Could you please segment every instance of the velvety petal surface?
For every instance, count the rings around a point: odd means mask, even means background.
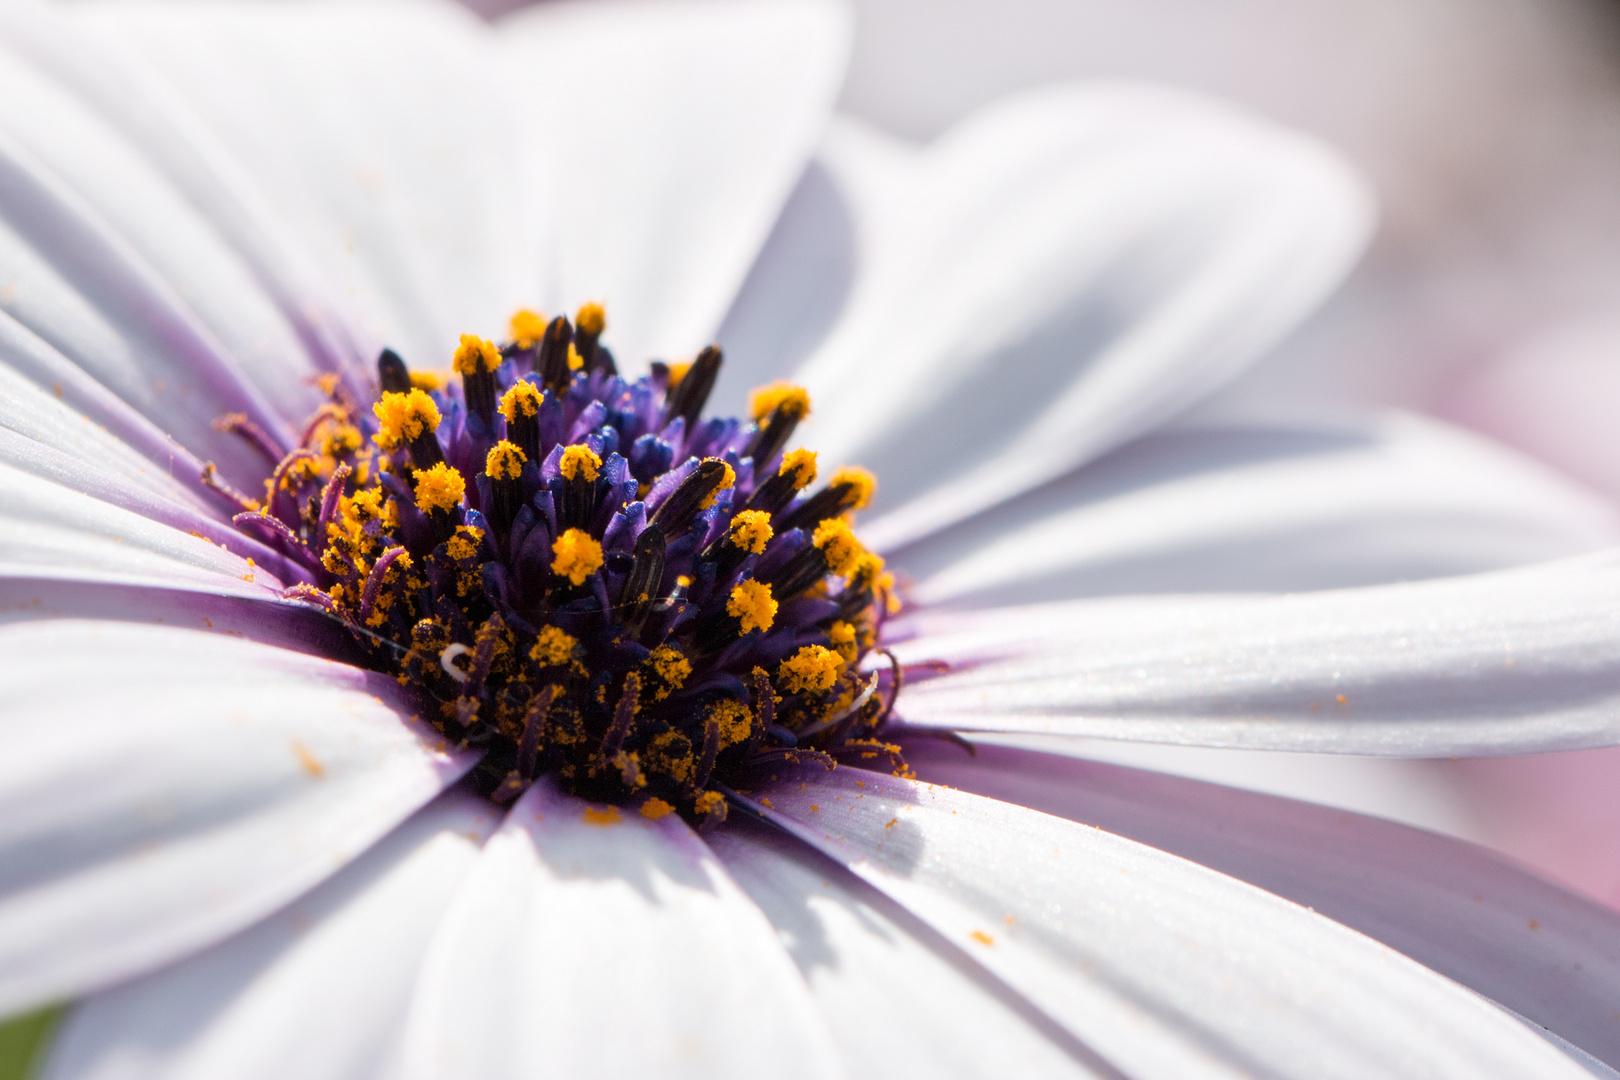
[[[1479,572],[1581,554],[1620,543],[1620,516],[1611,505],[1536,464],[1466,433],[1410,415],[1155,432],[1054,483],[909,548],[894,563],[915,579],[912,598],[930,607],[1002,605],[1077,596],[1185,592],[1276,592],[1356,586]]]
[[[472,758],[447,750],[438,735],[412,720],[392,680],[307,655],[211,633],[131,623],[66,619],[16,622],[0,627],[0,722],[11,748],[0,771],[0,1011],[11,1012],[79,995],[160,967],[256,922],[335,872],[469,768]]]
[[[882,514],[865,528],[873,545],[892,548],[1042,483],[1161,421],[1248,363],[1332,288],[1360,248],[1370,223],[1369,199],[1360,184],[1327,149],[1191,95],[1127,85],[1060,86],[1015,96],[975,114],[926,151],[895,220],[875,239],[842,323],[799,372],[819,406],[806,437],[832,462],[857,460],[880,473]]]
[[[762,791],[755,811],[817,848],[895,899],[1125,1074],[1135,1077],[1366,1077],[1583,1076],[1562,1054],[1480,999],[1389,949],[1313,913],[1210,870],[1111,834],[1000,801],[843,767],[833,772],[804,770]]]
[[[756,1076],[766,1061],[773,1075],[792,1077],[842,1076],[832,1043],[803,981],[769,925],[695,834],[674,814],[652,821],[633,810],[591,806],[542,779],[517,801],[464,884],[429,952],[407,1027],[402,1075],[413,1078],[632,1077],[713,1078]]]
[[[916,742],[908,746],[907,758],[924,778],[1102,828],[1221,871],[1299,903],[1376,938],[1562,1036],[1611,1064],[1620,1060],[1620,1027],[1612,1004],[1620,998],[1620,914],[1570,893],[1477,846],[1370,817],[1150,772],[1000,747],[981,746],[974,758],[955,748]]]
[[[532,6],[502,23],[501,34],[517,90],[519,118],[512,142],[530,161],[546,242],[547,312],[569,312],[585,299],[605,302],[610,328],[607,339],[625,369],[638,371],[649,357],[682,359],[710,341],[820,138],[842,80],[850,32],[848,11],[830,0],[703,0],[675,3],[613,1]]]
[[[41,1080],[135,1080],[139,1078],[351,1080],[376,1076],[393,1049],[421,957],[458,883],[477,859],[480,842],[498,823],[498,812],[486,800],[458,792],[446,794],[411,818],[320,887],[241,934],[154,975],[92,997],[73,1007],[53,1043]]]
[[[899,712],[910,723],[963,730],[1036,732],[1244,748],[1441,757],[1571,749],[1619,743],[1620,554],[1610,551],[1516,570],[1423,582],[1270,597],[1209,595],[1083,601],[914,616],[894,631],[919,635],[895,647],[901,661],[927,666],[906,689]]]
[[[1068,1034],[895,901],[787,835],[743,819],[706,839],[733,877],[769,919],[802,972],[852,1077],[888,1077],[903,1069],[915,1075],[966,1078],[1115,1076]]]

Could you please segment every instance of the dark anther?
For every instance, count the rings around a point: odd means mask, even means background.
[[[697,767],[690,783],[690,790],[694,792],[704,790],[710,777],[719,751],[721,732],[717,716],[711,711],[706,721],[703,745]]]
[[[384,348],[378,356],[377,363],[380,390],[384,393],[405,393],[412,389],[408,368],[400,356],[390,348]]]
[[[752,678],[756,711],[755,732],[765,730],[775,725],[775,695],[767,673],[763,668],[755,667],[752,672]]]
[[[616,364],[610,352],[605,349],[597,348],[593,357],[588,365],[588,369],[597,374],[610,377],[619,374]]]
[[[434,430],[425,429],[407,444],[413,464],[417,470],[427,470],[440,463],[445,461],[441,445]]]
[[[492,505],[489,509],[491,522],[503,538],[507,534],[524,502],[521,477],[505,478],[487,473],[489,481]]]
[[[469,413],[478,416],[483,423],[486,431],[492,435],[495,431],[494,422],[497,394],[496,374],[494,370],[485,370],[481,363],[474,361],[474,370],[462,374],[463,387]]]
[[[723,357],[720,349],[712,344],[702,350],[679,383],[669,396],[665,416],[666,423],[679,416],[684,419],[686,432],[692,432],[713,388],[721,366]]]
[[[577,469],[573,478],[562,477],[561,503],[558,509],[560,530],[575,528],[588,531],[596,509],[597,481],[587,478],[585,468]]]
[[[807,544],[778,569],[768,582],[771,587],[773,596],[780,602],[795,598],[828,574],[829,568],[824,554],[821,549],[811,544]]]
[[[623,690],[615,710],[612,721],[603,739],[601,746],[601,755],[605,758],[610,758],[617,753],[630,730],[639,704],[640,678],[634,672],[626,676]]]
[[[530,700],[525,715],[523,729],[517,752],[517,771],[525,778],[532,778],[535,774],[538,750],[544,732],[547,714],[558,689],[557,685],[548,685]]]
[[[752,458],[756,469],[762,469],[778,456],[793,434],[803,414],[802,409],[793,405],[785,404],[777,407],[768,417],[749,445],[746,455]]]
[[[622,621],[633,637],[639,635],[649,615],[664,573],[665,561],[665,540],[663,531],[657,524],[649,524],[640,534],[635,545],[632,567],[626,577],[619,601]]]
[[[521,407],[513,408],[513,419],[506,423],[506,438],[523,452],[526,461],[539,463],[542,459],[540,452],[540,413],[545,403],[543,397],[534,415],[526,415]]]
[[[756,488],[745,509],[760,511],[771,514],[774,520],[791,504],[799,489],[796,485],[796,471],[784,472],[780,469]],[[760,459],[755,458],[756,466],[764,464]],[[778,532],[783,530],[778,526]]]
[[[704,502],[718,490],[726,475],[727,465],[718,459],[704,459],[659,506],[653,517],[653,522],[661,526],[667,537],[678,537],[686,530]]]
[[[598,347],[600,332],[592,333],[586,330],[584,325],[576,326],[574,340],[575,348],[583,362],[583,370],[590,371],[595,367],[598,356]],[[611,357],[605,357],[608,364],[612,364]]]
[[[560,392],[566,389],[571,382],[572,372],[568,362],[569,347],[573,340],[573,330],[568,318],[558,315],[548,325],[541,344],[537,368],[541,374],[543,385],[547,388]]]
[[[833,483],[790,510],[774,525],[778,532],[800,527],[809,532],[826,519],[839,516],[856,504],[859,494],[854,485],[846,483]]]

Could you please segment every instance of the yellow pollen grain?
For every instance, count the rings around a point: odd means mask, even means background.
[[[418,370],[409,372],[408,378],[410,385],[415,389],[428,392],[442,389],[449,381],[442,375],[434,371]]]
[[[544,665],[553,666],[564,664],[570,659],[577,645],[576,639],[558,627],[546,626],[540,629],[535,645],[531,648],[529,654],[532,659]]]
[[[587,302],[580,306],[576,314],[575,323],[579,331],[595,338],[603,333],[606,324],[604,307],[600,303],[594,302]]]
[[[587,824],[602,827],[606,827],[618,824],[622,820],[617,807],[611,805],[600,807],[588,805],[583,810],[583,821]]]
[[[540,313],[528,308],[521,308],[509,318],[509,335],[512,342],[522,348],[530,348],[542,340],[547,325],[544,316]]]
[[[679,689],[690,675],[692,670],[690,662],[678,649],[668,645],[663,645],[653,650],[649,658],[660,679],[673,689]]]
[[[729,542],[735,547],[754,554],[761,554],[774,534],[770,523],[771,515],[765,511],[744,510],[736,514],[732,520],[728,536]]]
[[[716,720],[720,729],[722,749],[746,741],[752,732],[753,714],[747,706],[730,699],[723,699],[714,705],[709,714]]]
[[[642,805],[639,811],[642,816],[650,820],[657,821],[669,815],[675,811],[675,807],[661,798],[655,797],[650,797]]]
[[[377,403],[373,405],[373,412],[379,422],[379,431],[374,438],[383,449],[392,449],[400,444],[413,441],[424,433],[436,431],[441,419],[438,408],[431,398],[421,390],[413,389],[405,393],[385,392]]]
[[[448,511],[460,504],[465,492],[464,480],[459,472],[445,463],[440,462],[425,470],[418,471],[415,476],[416,506],[423,512]]]
[[[787,416],[796,421],[808,416],[811,410],[810,398],[807,391],[802,387],[784,382],[775,382],[751,392],[749,400],[750,413],[756,422],[762,422],[779,409],[783,410]]]
[[[673,390],[678,387],[692,366],[691,362],[677,362],[669,365],[669,389]]]
[[[521,380],[507,390],[499,404],[499,410],[509,424],[516,422],[518,416],[532,417],[537,414],[541,401],[540,391],[531,383]]]
[[[705,458],[704,463],[712,461],[720,463],[724,471],[721,481],[716,487],[699,505],[699,509],[707,509],[712,506],[720,493],[733,487],[735,483],[735,474],[730,465],[717,458]]]
[[[768,584],[752,579],[747,579],[738,583],[732,590],[727,605],[727,613],[740,620],[741,632],[746,633],[756,629],[768,631],[773,624],[778,611],[778,605]]]
[[[502,440],[490,449],[486,457],[486,473],[492,480],[516,480],[520,477],[526,457],[520,448],[508,441]]]
[[[694,803],[694,808],[697,813],[707,816],[722,810],[725,804],[724,796],[717,791],[706,791],[697,796]]]
[[[845,496],[846,505],[851,509],[857,510],[865,508],[869,504],[876,487],[876,479],[873,473],[863,468],[853,466],[842,468],[836,472],[829,483],[830,487],[847,489]]]
[[[579,352],[574,344],[571,341],[568,347],[566,359],[568,367],[570,371],[578,371],[583,368],[584,364],[583,356]]]
[[[573,585],[580,586],[603,565],[603,554],[600,544],[588,534],[576,528],[569,528],[553,544],[553,573],[568,578]]]
[[[462,525],[457,527],[455,534],[447,543],[447,552],[451,558],[460,561],[474,558],[485,531],[476,527]],[[401,556],[402,560],[409,556]]]
[[[842,673],[845,665],[843,659],[835,652],[822,646],[811,645],[800,648],[795,655],[783,661],[779,667],[778,676],[785,688],[791,693],[807,691],[816,694],[824,693],[834,685]]]
[[[332,428],[325,437],[322,443],[322,453],[329,457],[343,457],[354,453],[360,449],[363,440],[359,429],[350,424],[341,424]]]
[[[816,529],[812,539],[813,545],[821,550],[831,571],[839,577],[849,577],[857,568],[860,558],[865,554],[865,550],[853,533],[847,521],[839,517],[823,521]]]
[[[981,930],[973,930],[969,936],[976,941],[986,946],[993,946],[994,940],[992,936]]]
[[[582,444],[575,444],[566,447],[562,453],[558,468],[561,476],[568,480],[584,479],[586,481],[595,481],[598,477],[602,462],[600,457],[587,446]]]
[[[802,448],[785,453],[779,472],[783,475],[791,478],[794,490],[802,490],[814,482],[817,476],[817,454]]]
[[[857,657],[858,650],[856,629],[852,624],[844,621],[836,621],[828,628],[828,636],[833,648],[847,664],[853,664]]]
[[[463,334],[452,359],[452,370],[464,377],[475,374],[493,372],[500,366],[501,356],[495,346],[487,340],[471,334]]]

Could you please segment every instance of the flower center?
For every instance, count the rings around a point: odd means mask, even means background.
[[[712,823],[725,817],[724,787],[785,758],[881,760],[904,772],[898,749],[877,738],[894,693],[876,693],[886,675],[858,673],[895,599],[882,559],[864,550],[851,526],[876,483],[863,469],[842,469],[816,492],[816,455],[786,446],[811,407],[803,389],[780,383],[754,392],[751,422],[701,416],[723,361],[720,349],[708,347],[689,365],[653,364],[651,374],[627,381],[602,343],[604,312],[587,303],[572,322],[519,311],[504,346],[463,335],[448,379],[412,371],[389,349],[378,360],[379,397],[366,409],[332,379],[322,383],[331,400],[308,421],[300,445],[274,468],[261,503],[236,493],[238,528],[276,546],[307,573],[286,595],[319,608],[351,629],[370,660],[421,696],[425,718],[456,743],[485,751],[474,779],[496,801],[510,801],[543,772],[590,799],[640,802],[642,813]]]

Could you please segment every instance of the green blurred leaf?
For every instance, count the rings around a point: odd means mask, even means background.
[[[27,1080],[35,1074],[51,1035],[63,1011],[63,1006],[57,1006],[0,1021],[0,1080]]]

